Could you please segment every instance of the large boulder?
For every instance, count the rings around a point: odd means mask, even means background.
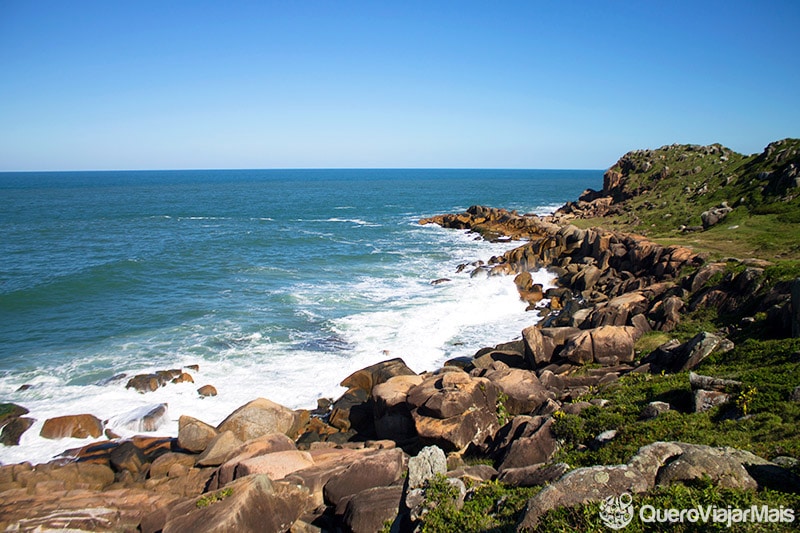
[[[371,394],[373,387],[382,383],[395,376],[404,375],[417,375],[414,371],[409,368],[401,358],[395,358],[389,360],[380,362],[357,371],[347,377],[341,382],[341,386],[348,388],[358,388],[366,391],[367,395]]]
[[[4,425],[0,434],[0,444],[7,446],[14,446],[19,445],[21,436],[34,424],[35,420],[31,418],[21,416],[13,418]]]
[[[393,520],[398,514],[403,494],[403,487],[399,485],[384,487],[376,487],[364,490],[352,496],[347,502],[343,517],[343,521],[348,530],[354,533],[372,533],[383,530],[385,523]]]
[[[446,451],[460,450],[471,443],[481,443],[498,429],[497,412],[497,387],[486,378],[473,377],[461,371],[456,370],[428,377],[425,381],[409,390],[407,400],[412,409],[412,414],[417,432],[424,443],[437,445]]]
[[[257,456],[239,461],[235,468],[234,477],[239,478],[254,474],[265,474],[274,480],[278,480],[298,470],[315,465],[311,455],[307,452],[298,450],[288,450],[275,452]]]
[[[372,392],[372,398],[374,406],[374,425],[377,438],[382,439],[390,439],[400,443],[405,442],[417,436],[416,430],[409,406],[406,402],[409,390],[423,382],[423,377],[415,375],[403,375],[390,378],[385,382],[373,387]]]
[[[291,526],[304,512],[309,495],[304,489],[293,484],[274,482],[265,475],[253,475],[236,481],[225,488],[190,500],[172,508],[163,529],[163,533],[236,531],[237,532],[287,532]]]
[[[236,478],[236,470],[240,463],[249,459],[272,453],[290,451],[296,451],[295,443],[285,435],[280,433],[266,435],[247,442],[241,445],[227,455],[227,460],[217,468],[212,476],[208,486],[209,490],[214,490],[222,487]]]
[[[507,369],[492,370],[480,373],[495,384],[505,396],[503,406],[510,415],[529,414],[537,410],[548,398],[552,399],[555,395],[543,386],[534,372],[520,369]]]
[[[635,342],[642,333],[633,326],[601,326],[596,328],[585,330],[568,341],[561,354],[565,358],[576,364],[585,364],[596,362],[608,366],[634,361],[634,348]]]
[[[501,450],[497,469],[501,472],[507,469],[524,467],[548,462],[558,448],[558,444],[551,430],[553,422],[552,418],[535,417],[521,424],[510,433],[513,437],[508,445]]]
[[[229,430],[240,440],[244,442],[272,433],[282,433],[292,438],[298,435],[302,421],[300,415],[295,411],[264,398],[258,398],[237,409],[218,425],[217,430],[221,433]]]
[[[422,449],[416,456],[409,458],[408,463],[408,488],[411,489],[422,487],[428,480],[439,474],[443,475],[447,473],[447,459],[444,452],[436,446],[429,446]]]
[[[179,419],[178,444],[183,449],[194,452],[202,452],[214,438],[218,435],[218,431],[212,426],[190,416],[182,415]]]
[[[370,488],[388,486],[400,479],[401,475],[405,470],[405,457],[402,450],[397,448],[388,450],[381,450],[377,453],[363,456],[360,460],[351,463],[324,484],[324,496],[326,501],[333,505],[337,505],[341,499]]]
[[[49,439],[74,438],[82,439],[90,437],[95,438],[100,437],[103,433],[103,422],[96,417],[90,414],[80,414],[57,417],[46,420],[40,432],[41,437]]]

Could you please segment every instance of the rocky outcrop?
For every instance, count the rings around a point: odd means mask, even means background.
[[[754,489],[760,486],[747,470],[768,465],[780,468],[748,452],[724,447],[720,448],[675,442],[657,442],[640,448],[636,455],[625,465],[585,467],[573,470],[548,486],[528,501],[517,531],[532,531],[539,525],[541,517],[551,509],[564,506],[568,507],[593,501],[600,501],[610,496],[618,496],[624,493],[636,494],[648,491],[658,485],[667,485],[709,478],[720,487],[738,489]]]
[[[297,436],[303,423],[303,415],[269,400],[264,398],[260,398],[250,402],[233,412],[217,426],[217,431],[221,432],[230,431],[242,442],[272,433],[283,433],[292,437]]]

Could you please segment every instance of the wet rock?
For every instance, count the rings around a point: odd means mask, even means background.
[[[41,437],[49,439],[72,438],[84,439],[90,437],[95,438],[100,437],[103,433],[103,423],[96,417],[90,414],[82,414],[78,415],[70,415],[58,417],[46,420],[40,432]]]
[[[150,405],[141,407],[120,415],[111,418],[107,423],[109,427],[117,429],[124,429],[137,432],[150,432],[156,430],[167,421],[168,407],[166,403]]]
[[[208,384],[204,385],[197,389],[198,394],[202,397],[209,397],[218,395],[216,388],[212,385]]]
[[[0,433],[0,444],[7,446],[14,446],[19,445],[21,436],[34,424],[35,420],[31,418],[21,416],[13,418],[2,427],[2,433]]]
[[[218,435],[218,431],[212,426],[190,416],[183,415],[179,419],[178,443],[183,449],[195,452],[201,452],[206,449],[209,443]]]
[[[164,384],[161,377],[154,373],[152,374],[140,374],[135,376],[128,381],[125,388],[132,388],[141,393],[151,392],[156,390]]]
[[[0,403],[0,427],[7,423],[9,420],[28,414],[28,409],[13,403]]]

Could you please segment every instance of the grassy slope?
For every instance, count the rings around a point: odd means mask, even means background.
[[[555,429],[564,444],[552,462],[564,461],[574,467],[627,462],[640,446],[662,439],[744,449],[769,459],[784,455],[800,459],[800,404],[790,399],[793,389],[800,384],[800,339],[769,339],[762,319],[731,337],[736,346],[731,352],[711,356],[695,370],[699,373],[742,381],[742,389],[733,391],[734,402],[703,413],[692,413],[688,372],[666,375],[630,375],[607,387],[590,392],[585,399],[601,398],[610,401],[605,408],[590,407],[578,415],[558,415]],[[656,150],[631,152],[625,164],[648,171],[628,173],[625,190],[639,192],[621,204],[620,213],[606,217],[573,221],[581,227],[599,226],[646,234],[652,239],[667,244],[679,243],[709,253],[711,257],[757,257],[777,263],[764,273],[767,286],[800,276],[800,197],[798,189],[777,190],[765,172],[781,173],[792,161],[800,167],[800,140],[789,140],[771,144],[771,153],[746,157],[718,146],[712,149],[679,144]],[[426,521],[425,531],[513,531],[524,503],[537,489],[511,488],[494,482],[475,487],[475,494],[461,511],[443,504]],[[650,503],[660,508],[705,505],[748,507],[752,504],[791,507],[800,512],[800,495],[766,490],[755,492],[732,491],[702,484],[657,489],[636,503]],[[718,316],[715,309],[700,309],[686,316],[676,330],[670,333],[652,332],[637,343],[641,357],[672,337],[684,341],[700,331],[715,331],[733,319]],[[543,531],[606,531],[597,519],[598,503],[553,511],[545,517]],[[707,231],[684,233],[677,229],[680,225],[700,226],[700,213],[725,201],[735,208],[725,221]],[[656,400],[669,402],[674,409],[652,420],[641,420],[640,413],[646,404]],[[597,450],[587,446],[597,434],[608,429],[617,429],[617,437]],[[683,524],[676,531],[726,530],[709,524]],[[727,531],[792,530],[791,526],[755,528],[751,525]],[[671,168],[667,179],[658,179],[665,165]],[[776,162],[782,150],[795,155]],[[642,530],[635,522],[629,530]],[[734,271],[745,267],[730,265]]]
[[[763,154],[744,156],[721,146],[670,145],[654,150],[639,150],[625,155],[612,169],[626,173],[625,192],[634,195],[620,204],[621,213],[606,217],[577,220],[575,224],[582,227],[601,226],[639,233],[666,244],[683,244],[710,253],[714,257],[757,257],[767,259],[800,259],[800,194],[797,188],[776,188],[777,177],[791,164],[800,166],[800,139],[788,139],[771,144]],[[680,226],[701,226],[700,213],[719,205],[724,201],[734,209],[723,222],[707,231],[684,233],[679,230]],[[668,166],[667,177],[661,177]]]

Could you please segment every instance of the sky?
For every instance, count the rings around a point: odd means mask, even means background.
[[[800,136],[800,2],[795,0],[625,1],[320,0],[246,1],[90,1],[0,0],[0,171],[37,170],[249,168],[607,168],[628,150],[678,143],[719,143],[746,154],[761,152],[770,141]]]

